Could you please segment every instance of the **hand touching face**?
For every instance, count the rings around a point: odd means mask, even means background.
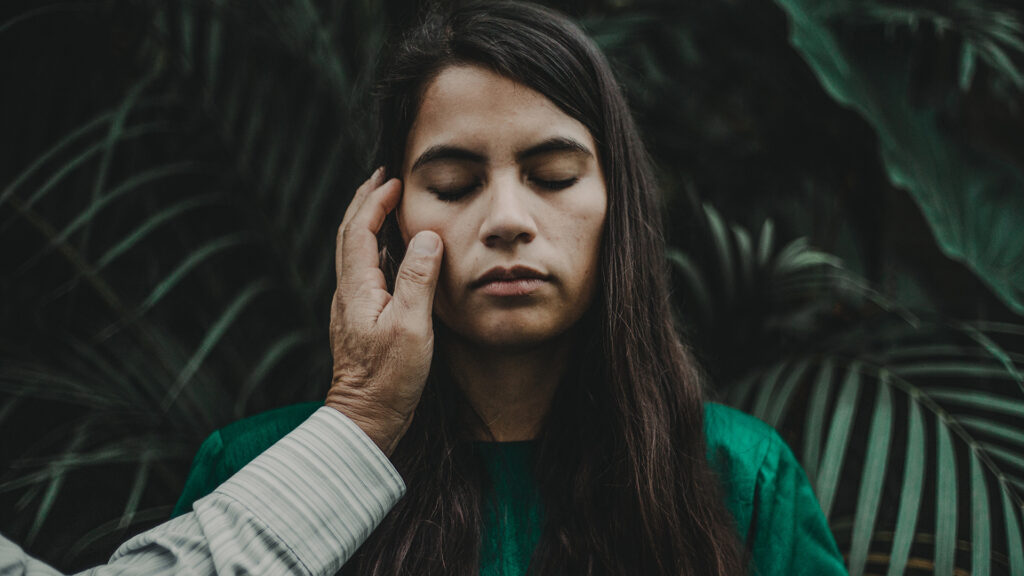
[[[407,140],[402,175],[404,190],[397,217],[404,242],[424,229],[439,233],[446,248],[434,308],[437,317],[456,334],[481,345],[500,347],[531,347],[561,335],[579,319],[592,302],[597,285],[599,253],[607,207],[607,193],[593,137],[586,128],[536,91],[482,67],[467,65],[446,68],[426,87],[419,110]]]

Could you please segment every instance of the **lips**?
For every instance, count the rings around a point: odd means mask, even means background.
[[[550,276],[527,266],[518,265],[510,268],[498,267],[492,268],[471,284],[471,287],[475,289],[493,282],[529,279],[550,280]]]

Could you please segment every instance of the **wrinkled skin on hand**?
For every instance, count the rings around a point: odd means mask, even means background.
[[[339,228],[336,246],[337,287],[331,302],[330,338],[333,360],[332,383],[324,404],[340,411],[352,420],[389,456],[408,428],[424,387],[431,363],[434,341],[431,313],[443,251],[440,237],[432,231],[422,231],[412,239],[396,278],[394,294],[389,293],[379,263],[376,237],[388,213],[398,205],[402,189],[400,180],[393,179],[383,182],[383,170],[378,170],[357,191]]]

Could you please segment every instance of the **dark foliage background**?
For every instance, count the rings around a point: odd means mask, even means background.
[[[1010,0],[694,0],[551,2],[580,20],[612,58],[657,163],[664,194],[680,324],[709,370],[714,395],[779,427],[804,464],[853,573],[1024,574],[1024,376],[1024,24],[1020,6]],[[335,232],[351,194],[369,171],[369,88],[381,44],[417,13],[418,2],[373,1],[83,0],[70,2],[7,1],[0,10],[3,148],[0,182],[0,531],[68,571],[104,561],[120,541],[167,518],[200,440],[231,420],[288,403],[322,398],[331,363],[326,340]]]

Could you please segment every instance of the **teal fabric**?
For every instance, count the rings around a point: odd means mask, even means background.
[[[491,497],[484,509],[485,519],[481,550],[481,576],[496,576],[524,574],[540,536],[542,527],[542,503],[536,484],[533,480],[531,464],[537,441],[517,442],[480,442],[475,445],[483,459],[494,484]]]
[[[736,521],[738,535],[751,551],[751,574],[762,576],[840,575],[847,573],[837,547],[804,472],[787,446],[772,428],[751,416],[718,404],[708,403],[704,412],[708,462],[721,479],[727,507]],[[494,480],[493,495],[485,509],[485,523],[481,554],[481,575],[488,576],[524,574],[541,532],[543,513],[530,465],[536,442],[476,443]],[[173,515],[189,512],[194,501],[209,492],[312,414],[322,404],[310,403],[286,407],[238,421],[212,434],[201,446]]]

